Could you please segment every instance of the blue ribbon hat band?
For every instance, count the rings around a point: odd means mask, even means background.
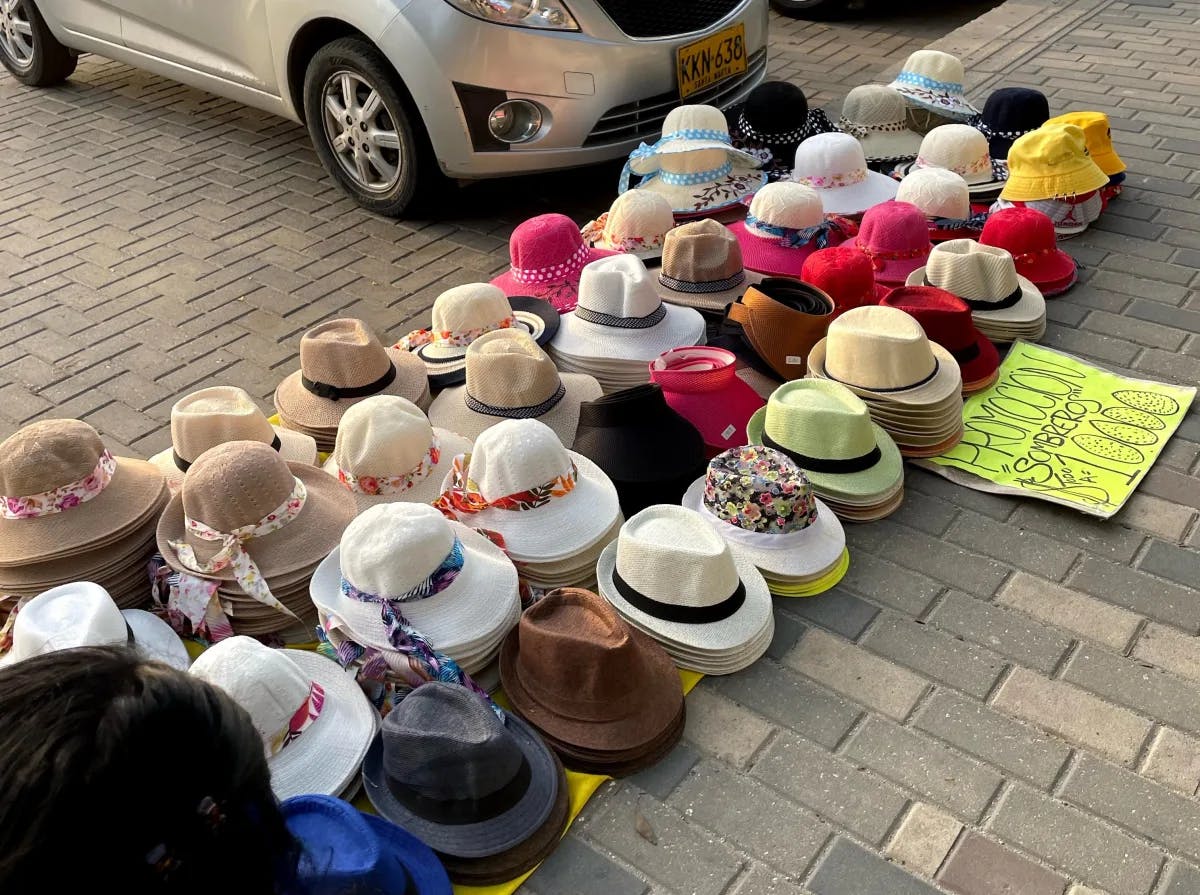
[[[731,160],[718,168],[705,171],[684,174],[665,172],[658,170],[634,171],[636,162],[665,154],[668,147],[675,143],[686,141],[696,141],[720,144],[715,146],[688,147],[699,149],[727,149],[734,153],[731,135],[727,131],[702,129],[685,129],[664,134],[658,141],[651,145],[643,143],[631,152],[621,174],[618,192],[623,193],[629,189],[631,175],[637,174],[647,180],[660,176],[664,183],[682,186],[708,183],[726,176],[732,172],[733,164]],[[759,164],[753,157],[746,155],[747,160]]]
[[[930,90],[957,95],[961,95],[965,92],[963,83],[939,81],[910,71],[903,71],[896,77],[896,82],[924,88]]]

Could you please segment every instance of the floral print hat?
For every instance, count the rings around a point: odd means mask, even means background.
[[[964,90],[965,71],[961,60],[950,54],[934,50],[919,50],[910,55],[900,72],[890,86],[902,94],[910,105],[936,112],[954,120],[965,121],[980,113],[966,98]]]

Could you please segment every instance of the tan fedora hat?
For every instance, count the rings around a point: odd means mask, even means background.
[[[168,496],[166,482],[158,468],[144,461],[111,456],[94,427],[77,420],[44,420],[22,428],[0,444],[0,567],[18,566],[76,554],[107,541],[111,542],[140,525],[148,515],[160,509]]]
[[[363,321],[351,317],[326,322],[306,331],[300,342],[300,369],[284,379],[275,390],[274,403],[284,425],[289,428],[335,430],[346,409],[354,403],[375,394],[392,394],[407,398],[423,408],[429,405],[429,390],[425,366],[417,357],[406,351],[385,347]]]
[[[567,448],[574,442],[581,403],[601,397],[602,389],[596,378],[586,374],[560,373],[548,355],[525,333],[510,329],[485,334],[473,342],[467,352],[466,385],[447,389],[440,393],[430,408],[429,417],[434,426],[474,439],[487,429],[507,419],[537,419],[551,428]]]
[[[717,313],[743,293],[747,284],[759,282],[763,274],[748,272],[744,265],[741,243],[731,230],[711,219],[703,219],[681,225],[667,234],[664,244],[661,269],[655,280],[655,287],[661,299],[669,303]]]
[[[179,399],[171,409],[171,447],[151,457],[149,461],[163,472],[172,491],[177,490],[188,468],[202,453],[215,445],[231,441],[257,441],[272,445],[286,461],[315,465],[317,458],[317,444],[311,436],[271,425],[266,416],[245,390],[234,386],[217,386],[199,390]]]

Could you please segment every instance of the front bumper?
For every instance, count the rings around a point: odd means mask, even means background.
[[[749,67],[745,76],[715,85],[687,100],[728,107],[740,101],[765,75],[768,14],[766,0],[748,0],[707,31],[669,38],[636,40],[623,35],[591,0],[576,0],[568,4],[581,25],[581,32],[554,32],[504,26],[473,19],[440,0],[409,4],[384,33],[379,43],[412,94],[444,173],[454,178],[475,179],[574,167],[624,157],[643,140],[656,135],[668,109],[678,104],[675,64],[676,50],[704,35],[741,21],[745,26]],[[540,136],[526,144],[481,150],[471,134],[466,115],[479,116],[463,99],[463,86],[501,91],[509,98],[528,98],[543,107],[545,122]]]

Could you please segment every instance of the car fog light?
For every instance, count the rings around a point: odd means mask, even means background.
[[[496,106],[489,115],[488,124],[490,132],[497,140],[511,144],[526,142],[534,137],[542,127],[542,113],[538,106],[526,100],[510,100]]]

